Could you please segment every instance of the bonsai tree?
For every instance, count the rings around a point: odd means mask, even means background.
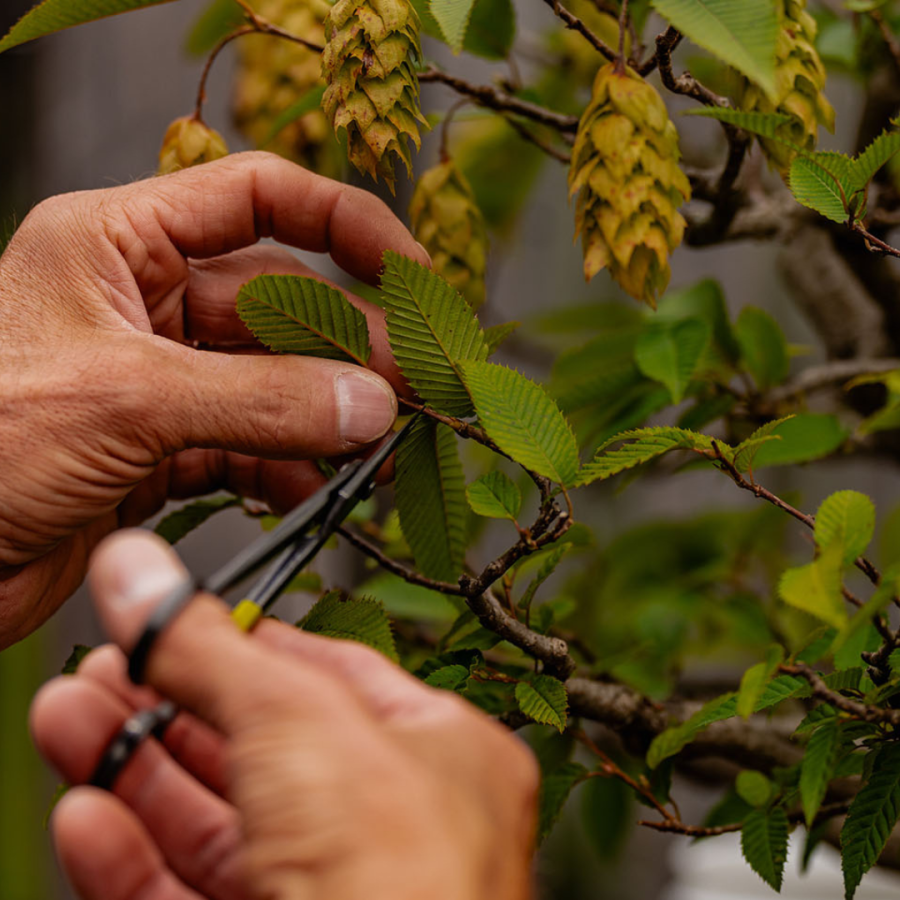
[[[900,427],[900,10],[891,0],[546,0],[546,28],[536,44],[517,37],[512,0],[215,0],[195,24],[188,45],[205,58],[196,103],[165,134],[160,173],[207,162],[229,153],[222,137],[203,119],[214,61],[235,41],[239,57],[233,117],[250,145],[270,149],[328,176],[382,182],[408,199],[408,222],[433,259],[432,269],[386,253],[380,288],[365,295],[386,310],[387,332],[398,363],[416,396],[402,413],[421,413],[397,456],[393,497],[366,503],[342,538],[368,562],[361,584],[327,584],[312,569],[294,583],[321,596],[298,627],[372,644],[433,686],[454,691],[514,728],[528,726],[543,769],[540,837],[546,836],[579,782],[618,784],[647,809],[625,808],[616,827],[641,826],[688,837],[739,832],[746,862],[777,892],[790,840],[803,841],[807,861],[821,840],[840,846],[847,899],[878,861],[896,862],[891,834],[900,815],[900,517],[842,484],[839,464],[826,469],[833,488],[815,503],[773,491],[773,469],[874,456],[894,461]],[[502,238],[513,259],[516,223],[543,166],[566,166],[573,232],[594,298],[587,306],[560,309],[555,303],[508,344],[524,362],[544,334],[559,338],[544,384],[497,359],[511,359],[504,346],[520,323],[481,326],[478,311],[491,309],[488,242]],[[264,275],[245,285],[235,300],[242,321],[272,353],[309,353],[367,365],[370,348],[365,319],[339,290],[308,277]],[[721,286],[709,279],[670,291],[670,259],[682,245],[709,246],[750,240],[779,242],[784,279],[814,328],[826,362],[805,366],[777,320],[749,305],[731,317]],[[596,536],[581,517],[620,487],[683,477],[730,484],[759,502]],[[43,0],[0,41],[0,52],[66,27],[161,0]],[[670,790],[677,770],[720,786],[720,800],[699,821],[685,821]],[[831,70],[852,78],[864,114],[856,135],[834,113],[826,88]],[[240,498],[216,497],[177,510],[158,527],[172,542]],[[721,131],[695,158],[683,158],[672,104]],[[684,687],[698,661],[743,662],[727,692],[721,686]],[[817,149],[822,129],[856,146],[853,154]],[[468,77],[473,56],[495,64],[493,79]],[[434,110],[421,105],[421,85],[444,85]],[[416,162],[423,144],[438,162],[429,169]]]

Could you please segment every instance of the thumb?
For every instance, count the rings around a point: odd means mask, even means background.
[[[170,453],[195,446],[231,450],[257,456],[294,459],[338,456],[353,452],[387,434],[397,415],[397,398],[391,386],[376,373],[352,364],[311,357],[291,356],[241,355],[196,351],[167,341],[161,351],[168,357],[164,369],[168,383],[167,404],[156,404],[156,412],[151,418],[163,447]]]
[[[308,721],[334,722],[357,707],[345,686],[321,667],[277,653],[236,628],[223,601],[201,593],[165,629],[151,651],[146,671],[147,684],[228,736],[255,724],[298,718]],[[95,604],[106,632],[127,653],[134,647],[153,608],[188,577],[186,570],[172,549],[159,538],[142,531],[125,531],[107,538],[95,553],[89,577]]]

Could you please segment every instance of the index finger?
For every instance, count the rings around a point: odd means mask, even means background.
[[[247,152],[130,186],[130,190],[140,196],[141,204],[130,204],[121,224],[126,239],[139,238],[152,262],[168,242],[185,258],[211,258],[251,245],[268,236],[298,249],[329,253],[337,265],[356,278],[377,285],[383,251],[390,249],[429,265],[428,255],[384,202],[367,191],[319,176],[278,156],[261,152]],[[147,261],[142,254],[123,253],[132,265]]]

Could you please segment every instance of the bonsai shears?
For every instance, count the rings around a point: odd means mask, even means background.
[[[408,434],[415,419],[412,419],[365,460],[355,460],[343,466],[333,478],[286,516],[274,530],[262,536],[214,573],[202,579],[190,577],[173,589],[153,611],[129,658],[128,675],[135,684],[142,684],[149,654],[159,637],[198,592],[220,595],[238,585],[267,563],[272,563],[232,611],[232,618],[240,629],[250,632],[301,570],[307,565],[357,505],[373,493],[377,472]],[[90,781],[92,785],[111,790],[118,776],[139,747],[149,736],[160,738],[178,713],[176,705],[165,700],[154,708],[139,711],[129,718],[108,746]]]

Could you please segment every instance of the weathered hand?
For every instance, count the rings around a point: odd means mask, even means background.
[[[364,646],[312,636],[273,621],[263,621],[250,637],[237,630],[218,599],[197,597],[163,635],[149,659],[148,684],[186,709],[166,735],[164,748],[153,740],[142,746],[118,780],[114,796],[94,788],[76,787],[63,798],[53,817],[53,831],[62,863],[83,900],[403,900],[524,900],[531,896],[530,860],[535,822],[536,764],[528,751],[513,736],[453,695],[430,689]],[[55,679],[36,698],[31,721],[38,746],[70,784],[85,784],[109,741],[133,709],[159,699],[150,690],[133,688],[124,674],[124,655],[108,646],[87,656],[77,675]],[[90,579],[106,629],[122,648],[131,648],[153,605],[186,575],[173,552],[152,535],[121,533],[99,548]]]
[[[238,287],[262,272],[312,274],[285,251],[271,246],[250,247],[264,236],[307,250],[330,252],[336,263],[356,277],[374,284],[385,248],[427,261],[425,253],[391,212],[373,195],[317,176],[269,154],[248,153],[172,175],[114,189],[61,196],[42,203],[26,218],[0,261],[0,440],[4,462],[0,475],[0,649],[27,634],[48,617],[82,580],[89,554],[100,539],[120,525],[137,524],[160,508],[168,497],[188,497],[225,487],[288,509],[319,480],[312,464],[284,461],[347,454],[381,437],[393,423],[400,379],[387,346],[381,311],[352,297],[368,316],[373,340],[372,367],[388,381],[348,364],[309,358],[279,358],[246,352],[258,347],[233,310]]]

